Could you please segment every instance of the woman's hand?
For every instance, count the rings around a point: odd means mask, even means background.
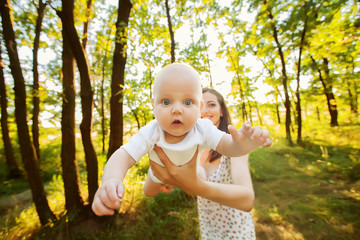
[[[170,185],[170,186],[179,188],[190,194],[193,192],[196,183],[200,180],[197,175],[197,170],[196,161],[198,154],[198,148],[196,151],[192,159],[187,163],[181,166],[177,166],[172,163],[168,158],[162,149],[155,144],[154,150],[157,154],[159,158],[164,165],[163,167],[156,163],[152,161],[150,161],[151,168],[155,176],[160,180],[166,185]]]
[[[246,184],[242,185],[240,181],[236,177],[237,184],[227,184],[204,181],[198,177],[196,161],[198,153],[198,149],[190,162],[181,166],[174,165],[168,158],[161,148],[155,145],[154,150],[157,154],[159,158],[164,165],[163,167],[152,161],[149,161],[153,172],[156,177],[162,181],[165,185],[169,185],[173,187],[177,187],[190,194],[199,196],[216,202],[223,205],[239,209],[245,211],[249,211],[252,209],[254,202],[254,193],[251,185]],[[247,165],[244,169],[248,171]],[[236,171],[241,171],[241,169],[236,169]]]

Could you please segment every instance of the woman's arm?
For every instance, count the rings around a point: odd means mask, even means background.
[[[226,184],[204,181],[197,176],[196,169],[196,160],[198,152],[197,151],[190,162],[182,166],[178,167],[171,162],[161,148],[155,146],[154,149],[165,167],[163,167],[151,161],[150,162],[152,170],[157,177],[165,183],[181,189],[190,194],[196,195],[216,202],[224,205],[245,211],[249,211],[252,209],[254,202],[254,192],[252,188],[251,177],[249,185],[249,179],[242,176],[242,174],[249,174],[247,165],[244,170],[245,162],[238,158],[231,161],[236,162],[232,169],[234,179],[234,184]],[[247,179],[245,182],[243,178]],[[242,163],[238,163],[240,160]]]
[[[248,154],[241,157],[237,157],[231,158],[231,172],[232,176],[233,184],[238,186],[242,186],[248,189],[248,201],[250,205],[249,207],[253,208],[255,197],[251,175],[249,167],[249,156]]]

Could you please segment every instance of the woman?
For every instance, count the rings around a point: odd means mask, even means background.
[[[255,239],[255,231],[252,216],[250,211],[253,207],[254,201],[254,192],[248,165],[248,155],[237,158],[230,158],[221,155],[215,151],[204,151],[201,156],[200,160],[200,164],[205,170],[206,182],[197,176],[196,163],[196,153],[192,161],[180,167],[175,166],[169,161],[164,153],[160,148],[156,147],[155,150],[164,164],[165,168],[151,161],[151,166],[155,175],[164,182],[169,185],[183,189],[185,192],[198,196],[198,206],[200,233],[202,239]],[[231,123],[229,113],[222,95],[213,89],[203,88],[203,94],[204,106],[202,112],[201,117],[210,119],[219,129],[228,132],[227,126]]]

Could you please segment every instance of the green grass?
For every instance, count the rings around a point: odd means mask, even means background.
[[[283,129],[278,126],[269,127],[274,143],[271,148],[261,148],[250,153],[250,167],[256,195],[255,207],[252,212],[254,217],[257,239],[357,239],[360,234],[360,138],[360,125],[343,125],[338,128],[320,127],[316,124],[304,125],[303,145],[290,147],[284,143]],[[199,235],[196,205],[196,198],[178,190],[168,195],[160,195],[154,198],[148,198],[143,195],[142,188],[146,175],[148,163],[145,158],[130,170],[125,183],[127,191],[120,210],[116,217],[97,218],[87,213],[78,218],[67,216],[64,211],[64,193],[61,174],[59,133],[53,132],[42,136],[42,155],[40,161],[43,176],[51,208],[58,217],[58,221],[41,229],[32,200],[19,202],[15,205],[7,208],[0,208],[1,215],[0,224],[0,239],[171,239],[198,239]],[[0,160],[0,200],[10,195],[20,193],[27,189],[28,185],[24,179],[6,180],[5,160]],[[80,141],[79,139],[77,154],[83,192],[86,199],[86,176],[84,158]],[[101,171],[106,158],[105,154],[99,154],[98,158]],[[4,155],[0,146],[0,156]]]
[[[358,148],[359,140],[354,141],[354,136],[359,136],[359,127],[349,129],[327,129],[320,133],[308,137],[303,147],[292,147],[286,146],[281,138],[276,140],[273,147],[266,149],[259,149],[251,153],[250,162],[256,196],[256,202],[254,211],[255,225],[258,239],[358,239],[360,232],[360,192],[359,172],[354,171],[353,166],[359,163],[360,149]]]

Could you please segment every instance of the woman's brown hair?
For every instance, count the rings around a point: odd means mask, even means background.
[[[225,101],[223,97],[219,92],[214,89],[210,88],[203,88],[202,91],[203,94],[207,92],[208,92],[216,96],[218,101],[220,105],[220,108],[222,112],[222,116],[220,118],[219,125],[218,129],[227,133],[229,133],[228,126],[229,125],[231,124],[231,120],[228,108],[227,107]],[[212,150],[210,155],[209,158],[209,162],[211,162],[221,157],[222,155],[216,151],[214,150]]]

